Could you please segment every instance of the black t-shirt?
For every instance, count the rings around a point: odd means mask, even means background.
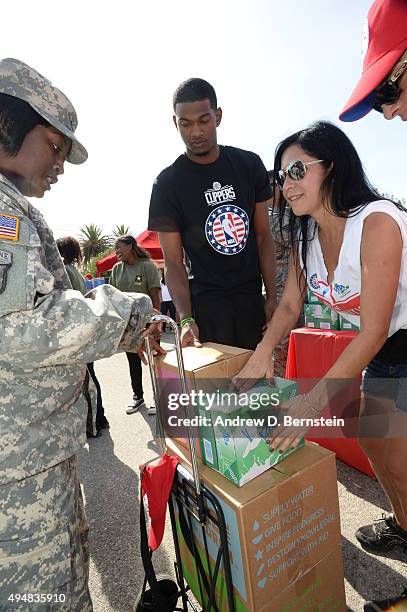
[[[184,249],[189,259],[191,296],[195,297],[203,292],[221,292],[227,295],[238,289],[243,293],[261,291],[261,280],[256,240],[253,224],[253,218],[256,204],[268,200],[271,196],[271,192],[267,172],[259,156],[254,153],[228,146],[220,146],[220,155],[214,163],[201,164],[191,161],[184,153],[170,166],[161,172],[154,184],[151,197],[148,228],[155,231],[180,231]]]

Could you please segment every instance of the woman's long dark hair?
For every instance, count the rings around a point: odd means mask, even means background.
[[[133,252],[141,259],[150,259],[150,254],[144,249],[138,245],[136,240],[133,236],[129,235],[123,235],[116,239],[115,243],[115,247],[117,247],[118,243],[121,242],[128,245],[131,245]]]
[[[353,144],[343,131],[333,124],[325,121],[317,121],[307,128],[292,135],[283,140],[276,148],[274,167],[274,177],[281,168],[281,160],[284,152],[292,145],[298,145],[309,155],[317,159],[323,160],[323,165],[327,168],[331,168],[321,186],[321,198],[325,201],[329,201],[332,214],[341,217],[348,217],[357,214],[369,203],[383,198],[373,187],[368,180],[357,152]],[[309,214],[297,217],[289,211],[288,244],[283,240],[283,229],[285,212],[289,206],[281,192],[278,197],[276,192],[278,202],[278,208],[280,230],[284,246],[290,249],[296,261],[298,254],[298,245],[301,240],[301,254],[305,277],[307,272],[306,264],[307,260],[308,242],[315,237],[316,226]],[[398,208],[405,210],[403,206],[394,202]]]

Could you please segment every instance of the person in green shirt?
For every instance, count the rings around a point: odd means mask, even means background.
[[[88,404],[87,433],[87,437],[100,437],[102,429],[109,429],[110,425],[105,415],[102,398],[101,387],[96,375],[93,362],[87,364],[87,371],[83,385],[84,394]],[[74,238],[69,235],[56,241],[57,246],[64,263],[65,268],[73,289],[78,291],[85,295],[87,292],[85,281],[82,275],[76,266],[82,262],[82,252],[79,242]],[[96,389],[96,433],[91,423],[93,422],[91,401],[89,393],[89,376],[91,377]]]
[[[160,312],[160,279],[158,270],[155,264],[150,260],[148,252],[138,246],[134,237],[130,235],[125,235],[118,238],[115,243],[115,252],[119,261],[113,267],[110,278],[110,284],[124,292],[130,292],[143,293],[149,295],[152,301],[153,308]],[[145,405],[143,391],[141,357],[136,353],[126,353],[129,364],[131,382],[133,393],[133,398],[126,411],[128,415],[136,412]],[[148,414],[155,414],[156,408],[148,408]]]
[[[82,262],[82,252],[78,241],[74,238],[70,236],[66,236],[57,240],[56,243],[64,263],[65,269],[67,273],[73,289],[79,291],[84,295],[87,291],[84,279],[82,275],[76,266]]]

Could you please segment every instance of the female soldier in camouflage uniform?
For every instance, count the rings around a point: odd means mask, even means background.
[[[99,287],[87,299],[72,289],[51,232],[40,213],[29,203],[25,196],[43,197],[63,172],[65,160],[78,165],[86,160],[87,152],[74,135],[77,124],[75,109],[65,95],[41,75],[21,61],[6,58],[0,62],[0,336],[1,340],[0,377],[0,610],[30,610],[87,611],[92,609],[88,588],[88,555],[87,528],[77,474],[75,453],[85,442],[86,403],[81,395],[81,387],[87,363],[112,355],[119,348],[126,351],[137,350],[142,342],[141,334],[153,312],[149,296],[135,294],[128,296],[107,285]]]

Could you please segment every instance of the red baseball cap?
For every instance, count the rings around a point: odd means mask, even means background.
[[[375,98],[375,90],[391,71],[407,48],[407,0],[376,0],[372,5],[368,13],[366,37],[367,50],[363,64],[362,75],[351,96],[341,113],[339,117],[342,121],[356,121],[371,111]]]
[[[150,464],[140,466],[142,482],[142,490],[143,496],[147,494],[148,502],[148,508],[150,519],[150,528],[148,542],[150,550],[156,550],[160,545],[164,534],[167,503],[169,497],[178,460],[176,457],[171,456],[164,454],[155,465]]]

